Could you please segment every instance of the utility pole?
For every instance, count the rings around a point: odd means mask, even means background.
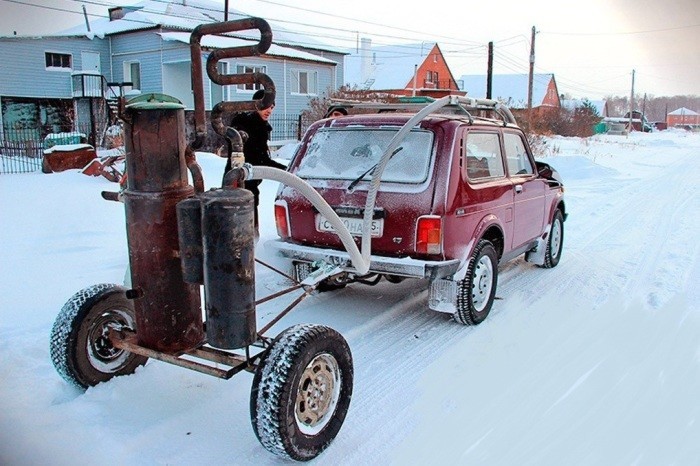
[[[529,67],[528,90],[528,115],[532,108],[533,83],[534,75],[535,51],[535,39],[536,29],[533,25],[531,35],[531,48],[529,60]]]
[[[632,73],[632,82],[630,98],[629,119],[629,131],[630,133],[633,129],[632,122],[633,118],[634,100],[634,85],[635,75],[635,71],[633,68]]]
[[[494,45],[493,42],[488,42],[488,57],[487,72],[487,76],[486,99],[492,99],[492,90],[493,68],[493,49]]]

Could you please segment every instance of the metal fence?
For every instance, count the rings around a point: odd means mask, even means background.
[[[75,144],[87,142],[90,131],[89,127],[62,128],[53,124],[53,126],[19,129],[5,129],[0,132],[0,174],[27,173],[38,171],[42,168],[43,156],[43,151],[57,144]],[[273,115],[269,121],[273,128],[272,135],[272,142],[298,140],[311,122],[304,119],[299,115],[287,114]],[[104,135],[98,135],[97,139],[103,144],[108,138],[112,141],[123,141],[123,135],[115,135],[113,126],[107,130]]]
[[[14,129],[3,129],[0,135],[0,174],[27,173],[38,171],[42,166],[44,150],[58,144],[73,144],[84,143],[87,139],[85,132],[75,128],[62,128],[56,125],[42,127]]]

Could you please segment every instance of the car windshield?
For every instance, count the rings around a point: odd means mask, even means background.
[[[379,162],[380,157],[400,128],[351,128],[325,128],[318,131],[313,137],[296,173],[301,178],[354,180],[367,171],[365,179],[370,180],[372,167]],[[382,177],[384,182],[420,183],[426,180],[431,162],[433,135],[430,131],[418,129],[411,130],[396,149],[400,149],[388,163]]]

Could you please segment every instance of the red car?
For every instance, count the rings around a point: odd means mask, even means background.
[[[352,235],[359,237],[363,229],[363,217],[371,179],[379,161],[393,142],[390,159],[382,173],[371,222],[371,260],[368,273],[359,275],[328,219],[294,188],[282,185],[275,201],[275,216],[280,239],[269,242],[294,263],[297,276],[301,281],[322,261],[338,266],[340,271],[320,284],[321,289],[338,288],[352,282],[376,283],[383,277],[393,283],[409,278],[428,278],[430,282],[429,309],[451,313],[458,322],[471,325],[481,323],[490,311],[495,296],[499,264],[525,253],[526,260],[547,268],[556,266],[561,256],[566,214],[563,181],[552,167],[534,160],[525,135],[507,108],[494,101],[453,97],[416,120],[414,113],[386,112],[353,115],[317,121],[307,131],[288,169],[313,187],[334,210]]]

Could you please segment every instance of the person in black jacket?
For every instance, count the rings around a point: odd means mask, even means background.
[[[243,150],[245,162],[254,165],[268,166],[286,170],[284,165],[271,159],[268,144],[272,128],[268,121],[274,108],[274,102],[270,107],[260,110],[241,113],[237,113],[230,122],[230,126],[247,134],[247,140],[245,140]],[[258,213],[260,180],[245,181],[245,188],[253,193],[255,207],[254,216],[256,239],[259,235],[259,226]],[[253,100],[261,100],[264,95],[264,90],[260,89],[253,96]],[[225,175],[231,168],[231,160],[228,159],[224,173]]]

